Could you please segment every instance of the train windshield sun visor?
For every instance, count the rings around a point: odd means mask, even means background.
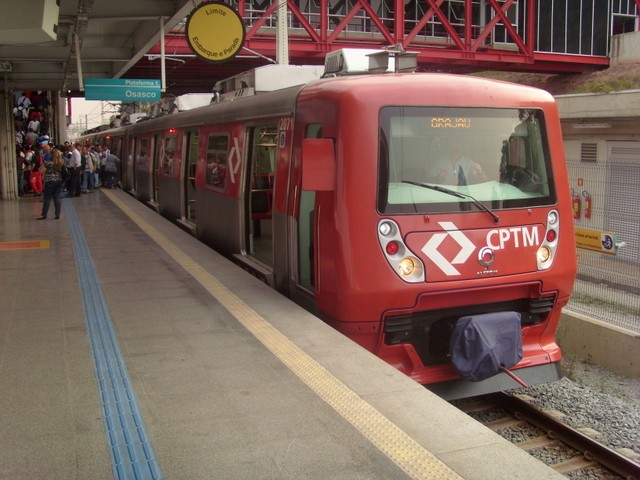
[[[494,217],[496,210],[555,205],[556,195],[543,111],[539,109],[460,107],[412,107],[393,106],[383,108],[380,112],[378,210],[384,214],[407,213],[419,214],[469,212],[473,204]]]

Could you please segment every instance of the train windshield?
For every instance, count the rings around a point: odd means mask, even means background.
[[[438,107],[402,107],[394,106],[381,109],[378,209],[382,214],[478,211],[478,202],[492,210],[541,206],[555,204],[556,197],[543,113],[540,109],[517,109]]]

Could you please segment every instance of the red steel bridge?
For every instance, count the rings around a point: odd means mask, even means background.
[[[580,72],[607,67],[609,63],[609,49],[612,35],[638,30],[639,0],[280,0],[286,7],[289,60],[290,64],[321,64],[327,52],[342,48],[398,48],[417,53],[419,71],[448,71],[461,73],[485,70],[556,73]],[[165,45],[168,83],[173,85],[172,91],[209,91],[215,82],[245,70],[272,62],[276,57],[277,18],[278,2],[274,0],[237,0],[226,3],[237,10],[245,22],[246,34],[244,48],[238,56],[224,64],[210,64],[196,57],[188,46],[183,29],[177,27],[165,36]],[[153,72],[157,76],[159,44],[128,73],[128,77],[148,78]]]

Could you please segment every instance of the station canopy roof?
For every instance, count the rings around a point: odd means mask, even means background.
[[[44,90],[61,91],[63,95],[81,96],[76,43],[79,47],[82,78],[116,78],[161,79],[161,60],[157,53],[162,31],[167,36],[182,35],[186,18],[199,2],[192,0],[58,0],[2,0],[3,5],[0,23],[0,80],[8,90]],[[175,95],[196,92],[211,92],[216,81],[227,78],[241,72],[269,63],[266,59],[257,56],[237,57],[225,63],[210,63],[191,55],[174,55],[168,46],[166,53],[166,92]]]

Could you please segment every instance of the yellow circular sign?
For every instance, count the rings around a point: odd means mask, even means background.
[[[227,61],[234,57],[243,48],[245,37],[244,23],[238,12],[225,4],[216,2],[201,3],[196,9],[191,12],[186,24],[186,37],[190,47],[196,55],[205,60],[216,63]]]

